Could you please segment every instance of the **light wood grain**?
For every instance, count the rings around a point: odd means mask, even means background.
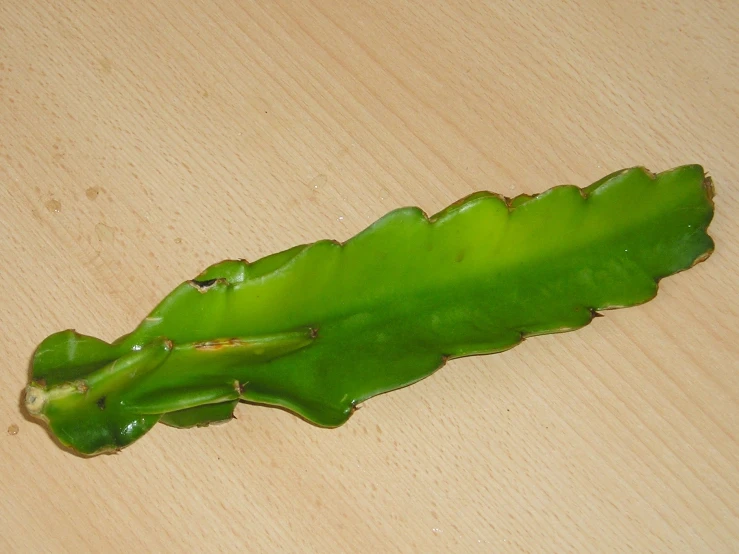
[[[0,2],[0,252],[2,359],[0,366],[0,552],[739,552],[739,413],[738,254],[739,3],[728,1],[432,2],[91,1],[76,2]],[[184,432],[161,426],[121,454],[85,460],[64,452],[19,410],[30,356],[41,338],[68,327],[110,340],[132,329],[163,295],[213,262],[232,257],[253,258],[322,238],[346,239],[394,207],[416,204],[431,213],[472,191],[535,192],[566,182],[585,185],[619,168],[643,164],[656,172],[686,163],[702,163],[715,179],[717,213],[710,230],[718,249],[707,262],[663,282],[658,298],[644,306],[610,313],[579,332],[536,338],[504,354],[459,360],[414,387],[372,399],[342,428],[322,431],[282,411],[243,405],[230,425]]]

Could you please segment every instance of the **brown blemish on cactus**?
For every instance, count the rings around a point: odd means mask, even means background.
[[[691,268],[698,264],[703,262],[709,258],[713,252],[713,249],[710,249],[710,250],[703,253],[698,256],[693,262],[690,266]]]
[[[205,293],[206,292],[215,286],[221,283],[225,282],[225,279],[217,278],[219,279],[197,280],[193,279],[188,283],[195,288],[201,293]]]
[[[194,343],[194,348],[198,350],[217,350],[226,347],[236,347],[245,345],[247,341],[237,338],[229,338],[227,339],[219,339]]]

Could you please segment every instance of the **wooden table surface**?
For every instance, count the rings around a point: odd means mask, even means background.
[[[0,373],[0,552],[739,552],[739,414],[738,253],[739,3],[686,1],[474,2],[205,1],[9,2],[0,3],[0,251],[2,358]],[[184,432],[161,425],[117,455],[83,459],[64,451],[20,408],[33,348],[48,334],[69,327],[110,341],[133,328],[167,292],[215,261],[259,256],[323,238],[347,239],[393,208],[417,204],[430,214],[475,190],[491,190],[510,196],[568,182],[583,186],[617,169],[641,164],[657,172],[688,163],[702,163],[716,181],[716,215],[710,231],[718,247],[709,261],[662,282],[659,297],[640,307],[614,311],[578,332],[539,337],[503,354],[454,361],[433,376],[411,387],[369,400],[343,427],[325,431],[280,410],[241,404],[231,424]]]

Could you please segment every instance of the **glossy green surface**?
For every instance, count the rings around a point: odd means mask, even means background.
[[[395,210],[342,245],[328,240],[297,247],[250,263],[229,260],[210,267],[194,280],[183,283],[161,302],[135,331],[110,344],[66,330],[44,339],[34,355],[32,380],[26,395],[28,411],[47,420],[53,433],[64,444],[85,455],[114,450],[132,443],[158,421],[183,428],[229,419],[238,400],[284,407],[323,427],[344,424],[357,404],[373,396],[424,379],[453,357],[499,352],[516,345],[526,336],[577,329],[589,323],[596,310],[636,305],[654,297],[659,279],[688,268],[709,256],[714,246],[706,231],[713,214],[712,185],[700,166],[691,164],[655,176],[640,168],[619,171],[588,187],[558,186],[539,195],[507,199],[487,192],[475,193],[428,219],[417,207]]]

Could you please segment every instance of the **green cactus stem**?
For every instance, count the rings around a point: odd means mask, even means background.
[[[654,175],[640,167],[618,171],[583,189],[570,185],[558,186],[536,196],[522,195],[512,199],[486,192],[475,193],[429,218],[418,207],[395,210],[343,244],[326,240],[296,247],[252,262],[230,260],[215,264],[168,295],[133,332],[109,343],[68,330],[51,335],[38,346],[32,361],[32,379],[25,393],[29,413],[46,421],[59,442],[86,456],[120,449],[142,436],[158,421],[181,428],[229,420],[238,401],[280,406],[320,426],[335,427],[345,423],[358,404],[373,396],[412,384],[430,375],[451,358],[499,352],[511,348],[528,336],[572,330],[587,325],[599,310],[637,305],[655,297],[660,279],[686,269],[710,256],[714,244],[706,232],[713,215],[713,186],[700,165],[689,165]]]

